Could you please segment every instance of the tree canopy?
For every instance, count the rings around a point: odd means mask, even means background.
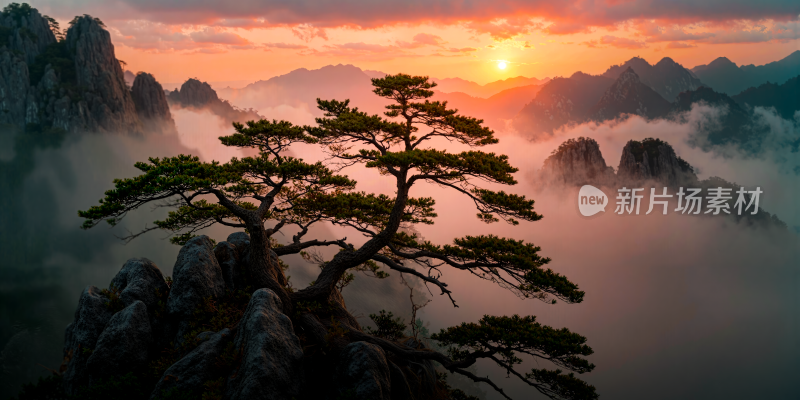
[[[308,332],[343,328],[348,341],[368,341],[401,358],[437,361],[447,370],[487,384],[509,399],[496,383],[465,370],[480,359],[490,360],[545,395],[555,399],[596,399],[595,388],[574,376],[595,368],[584,357],[592,354],[583,335],[542,325],[532,316],[485,316],[479,321],[445,329],[433,337],[451,350],[448,355],[428,349],[416,349],[364,331],[337,298],[349,271],[366,268],[377,274],[375,265],[415,277],[435,287],[457,307],[456,297],[443,278],[449,269],[463,270],[511,291],[520,297],[552,302],[580,303],[585,295],[576,284],[546,266],[552,260],[539,255],[540,247],[520,240],[489,235],[458,237],[452,243],[439,246],[401,228],[413,224],[433,224],[437,216],[434,197],[411,197],[414,188],[424,193],[423,182],[462,194],[474,204],[477,218],[485,223],[535,221],[543,217],[534,211],[534,201],[523,196],[485,187],[517,184],[507,156],[478,150],[499,141],[482,120],[460,115],[445,102],[430,101],[435,84],[425,77],[399,74],[372,80],[375,95],[391,100],[383,115],[371,115],[351,106],[349,100],[316,100],[323,113],[314,126],[299,126],[285,121],[265,120],[234,123],[232,135],[220,137],[222,145],[258,150],[257,156],[234,158],[225,163],[205,162],[188,154],[136,163],[140,176],[116,180],[99,204],[79,213],[87,229],[105,221],[115,226],[131,211],[154,202],[171,210],[165,219],[154,221],[154,226],[126,237],[127,241],[153,229],[169,231],[179,245],[213,224],[245,229],[251,236],[251,255],[247,273],[255,288],[268,287],[281,297],[285,313]],[[322,246],[335,246],[342,250],[323,264],[317,279],[308,288],[290,288],[283,271],[270,254],[295,254]],[[375,169],[396,186],[394,195],[368,193],[357,189],[356,183],[342,172],[357,166]],[[367,238],[359,247],[343,238],[308,238],[310,225],[323,222],[350,227]],[[322,147],[330,155],[327,163],[306,161],[288,154],[292,147],[302,144]],[[524,356],[550,362],[555,369],[534,369],[529,372],[516,371]],[[272,236],[293,226],[296,232],[286,246],[272,246]],[[470,151],[454,152],[432,146],[442,139],[471,147]],[[326,315],[307,304],[328,304]]]

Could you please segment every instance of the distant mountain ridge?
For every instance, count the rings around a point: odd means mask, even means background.
[[[773,83],[766,83],[756,87],[752,87],[732,97],[733,100],[743,107],[758,107],[775,108],[778,114],[785,119],[792,119],[800,108],[800,75],[791,79],[780,85]]]
[[[598,102],[588,112],[587,118],[598,122],[617,118],[623,115],[638,115],[650,119],[656,118],[666,115],[670,108],[670,103],[654,90],[642,82],[636,72],[629,66],[617,79]]]
[[[450,78],[440,79],[434,78],[431,80],[437,83],[437,90],[445,93],[460,92],[465,93],[473,97],[479,97],[488,98],[505,90],[523,86],[540,85],[548,82],[551,78],[538,79],[518,76],[501,80],[495,81],[482,85],[475,82],[459,78]]]
[[[636,72],[641,82],[653,89],[665,99],[671,102],[675,100],[680,93],[689,90],[694,90],[704,84],[690,71],[668,57],[662,58],[659,62],[654,65],[650,65],[645,59],[635,57],[622,64],[611,67],[602,75],[609,78],[615,79],[624,71],[629,68]]]
[[[790,79],[800,75],[800,49],[780,60],[758,66],[752,65],[746,65],[738,66],[726,57],[720,57],[705,65],[700,65],[690,69],[701,80],[716,90],[731,95],[735,95],[751,87],[756,87],[768,82],[782,84]]]

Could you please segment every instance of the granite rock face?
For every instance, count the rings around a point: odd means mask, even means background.
[[[152,312],[156,307],[162,295],[166,295],[169,289],[159,268],[151,261],[145,258],[132,258],[125,263],[120,271],[111,281],[110,286],[116,288],[120,293],[120,298],[125,306],[130,305],[136,301],[142,301],[147,307],[148,311]]]
[[[116,59],[109,32],[102,27],[96,20],[88,16],[78,18],[72,26],[68,29],[66,39],[67,48],[73,53],[76,70],[77,86],[85,88],[83,102],[88,110],[85,122],[89,130],[104,132],[141,132],[142,125],[137,116],[136,109],[132,96],[125,83],[124,75],[120,62]]]
[[[197,307],[208,297],[217,298],[223,295],[226,289],[222,271],[213,252],[213,246],[208,236],[202,235],[189,240],[180,251],[175,265],[173,269],[173,282],[167,302],[168,323],[167,334],[177,343],[181,341],[188,328],[188,321]]]
[[[228,379],[225,391],[225,399],[240,400],[259,398],[266,398],[278,400],[289,400],[300,397],[305,385],[303,362],[303,352],[299,339],[295,334],[291,320],[281,312],[282,307],[281,302],[277,295],[268,289],[259,289],[254,292],[240,323],[234,343],[235,348],[243,350],[241,366]]]
[[[647,139],[641,142],[631,140],[624,147],[617,173],[619,178],[625,181],[631,181],[654,180],[668,186],[674,186],[689,182],[696,182],[697,178],[691,166],[677,156],[674,150],[668,143],[659,140]]]
[[[149,352],[153,339],[146,305],[141,301],[137,300],[112,317],[98,339],[96,345],[87,361],[87,368],[90,378],[90,384],[104,378],[121,375],[128,372],[137,371],[146,366],[149,359]]]
[[[67,31],[63,42],[59,42],[50,27],[50,22],[36,10],[23,5],[15,11],[0,13],[0,29],[9,34],[0,36],[0,123],[25,128],[32,123],[35,129],[58,128],[68,132],[137,133],[164,127],[162,131],[175,131],[165,97],[154,95],[163,93],[154,79],[137,91],[142,102],[139,107],[144,117],[139,116],[131,89],[126,82],[120,63],[116,58],[110,35],[100,21],[87,15],[77,17]]]
[[[217,359],[231,342],[233,335],[229,329],[224,329],[219,332],[205,332],[197,337],[204,341],[197,347],[166,370],[153,391],[150,398],[154,400],[161,398],[164,392],[175,389],[183,393],[191,393],[196,394],[202,391],[204,383],[215,378],[218,373]]]
[[[0,15],[0,26],[11,29],[11,33],[8,37],[6,47],[13,52],[21,53],[23,61],[30,65],[33,63],[38,55],[44,52],[48,45],[56,42],[55,36],[51,29],[48,21],[35,9],[31,9],[26,13],[16,13],[5,15]]]
[[[175,124],[170,112],[165,93],[162,87],[150,73],[141,72],[136,76],[132,86],[132,94],[138,116],[147,131],[162,132],[176,132]]]
[[[378,346],[364,342],[353,342],[345,347],[339,356],[339,361],[336,371],[336,378],[337,392],[342,396],[352,396],[348,398],[362,400],[391,400],[391,371],[383,350]]]
[[[20,125],[25,123],[29,104],[28,100],[32,95],[32,90],[30,87],[29,73],[27,65],[23,59],[6,48],[0,48],[0,124],[7,124]]]
[[[95,348],[101,334],[112,317],[113,313],[106,304],[109,299],[96,286],[87,286],[81,294],[73,322],[67,327],[65,335],[64,356],[68,359],[67,368],[63,375],[64,386],[67,393],[74,394],[78,387],[89,383],[89,375],[86,367],[87,361],[90,357],[88,352]]]

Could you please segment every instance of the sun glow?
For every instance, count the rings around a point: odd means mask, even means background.
[[[506,62],[502,61],[500,61],[497,65],[498,68],[501,69],[501,70],[506,68],[507,66]]]

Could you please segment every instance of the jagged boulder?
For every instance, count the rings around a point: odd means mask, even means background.
[[[174,389],[184,393],[191,393],[196,394],[201,391],[205,382],[215,379],[219,375],[218,359],[234,337],[229,329],[224,329],[219,332],[205,332],[198,335],[198,339],[203,340],[201,344],[177,362],[168,368],[159,381],[151,395],[151,400],[159,399],[164,393]]]
[[[353,342],[346,346],[340,354],[334,381],[336,385],[336,392],[340,396],[361,400],[390,400],[392,393],[390,368],[383,350],[378,346],[364,342]]]
[[[117,313],[111,318],[97,341],[96,345],[87,361],[86,365],[90,376],[90,384],[107,377],[120,375],[133,371],[137,371],[148,364],[149,352],[153,339],[146,305],[141,301],[137,300]]]
[[[581,137],[577,139],[571,139],[561,144],[557,150],[546,159],[540,174],[544,181],[556,183],[564,183],[572,185],[595,184],[604,183],[613,178],[613,169],[607,166],[597,143],[594,139]]]
[[[299,397],[305,385],[303,362],[303,352],[299,339],[295,334],[290,318],[281,312],[282,307],[281,302],[277,295],[269,289],[260,289],[255,291],[240,322],[234,343],[235,348],[243,350],[241,366],[228,378],[224,398],[232,400],[242,400],[256,398],[267,398],[277,400],[289,400]]]
[[[124,74],[119,61],[116,58],[109,32],[104,29],[96,19],[86,15],[77,18],[67,32],[66,39],[67,47],[74,56],[76,72],[77,86],[85,88],[79,107],[86,107],[83,123],[88,130],[103,132],[142,132],[142,126],[136,113],[136,108],[132,96],[125,83]]]
[[[63,377],[64,386],[67,393],[74,394],[78,387],[88,383],[89,377],[86,366],[90,351],[94,349],[102,332],[112,317],[113,313],[107,305],[108,299],[98,287],[88,285],[81,294],[74,317],[74,321],[68,325],[65,334],[65,342],[63,351],[65,360],[68,360]]]
[[[201,235],[190,240],[181,248],[175,265],[173,269],[173,282],[167,302],[167,309],[169,325],[167,331],[167,342],[173,340],[177,343],[181,341],[188,328],[189,321],[196,308],[209,296],[215,298],[222,296],[226,289],[222,271],[213,252],[213,244],[207,236]]]
[[[136,107],[136,111],[146,130],[157,132],[172,132],[176,131],[175,124],[170,112],[168,103],[162,87],[150,73],[140,72],[136,76],[133,82],[132,89],[132,95]]]
[[[151,261],[145,258],[132,258],[127,261],[119,272],[111,281],[110,286],[120,292],[120,298],[124,305],[128,306],[137,301],[141,301],[147,306],[148,312],[152,312],[157,306],[162,297],[168,293],[169,289],[159,268]]]

